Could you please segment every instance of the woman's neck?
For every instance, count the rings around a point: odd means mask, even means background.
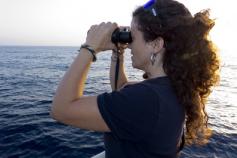
[[[156,55],[156,59],[154,63],[153,64],[150,62],[148,62],[144,69],[145,72],[148,78],[148,79],[160,77],[167,76],[167,75],[164,70],[163,65],[163,57],[164,51],[161,52]]]
[[[145,74],[147,75],[148,79],[160,77],[167,76],[167,75],[164,71],[162,64],[163,65],[162,63],[160,66],[156,65],[151,65],[147,66],[147,68],[145,70]]]
[[[164,71],[163,69],[161,70],[157,71],[159,70],[155,71],[146,71],[145,73],[147,74],[148,78],[148,79],[160,77],[167,76],[167,75]]]

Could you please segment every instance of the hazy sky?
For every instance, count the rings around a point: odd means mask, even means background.
[[[120,25],[130,25],[132,11],[139,5],[142,5],[148,1],[144,0],[83,0],[85,1],[79,0],[0,0],[0,45],[62,45],[60,46],[72,45],[77,46],[84,42],[87,31],[92,24],[96,24],[105,21],[109,21],[116,22]],[[225,38],[230,38],[234,39],[233,32],[237,25],[231,18],[237,15],[237,10],[234,4],[234,0],[178,0],[184,3],[190,10],[193,14],[205,8],[210,8],[212,17],[217,18],[216,25],[212,33],[212,37],[217,43],[221,43],[222,47],[228,47],[229,43]]]

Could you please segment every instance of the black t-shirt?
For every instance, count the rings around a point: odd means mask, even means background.
[[[136,84],[126,86],[119,91],[114,91],[110,93],[104,93],[98,96],[97,101],[99,110],[104,120],[112,132],[105,132],[104,135],[106,158],[173,158],[177,157],[177,152],[179,145],[180,138],[181,138],[185,115],[184,108],[179,103],[170,83],[168,76],[164,77],[160,77],[146,80]]]

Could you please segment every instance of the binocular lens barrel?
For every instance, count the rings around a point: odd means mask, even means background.
[[[112,33],[111,41],[115,44],[120,43],[124,44],[131,43],[132,41],[131,32],[128,30],[127,29],[121,30],[118,28]]]

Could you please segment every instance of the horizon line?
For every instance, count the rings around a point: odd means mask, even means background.
[[[78,45],[79,46],[71,45],[14,45],[16,44],[2,45],[0,43],[0,47],[81,47]]]

